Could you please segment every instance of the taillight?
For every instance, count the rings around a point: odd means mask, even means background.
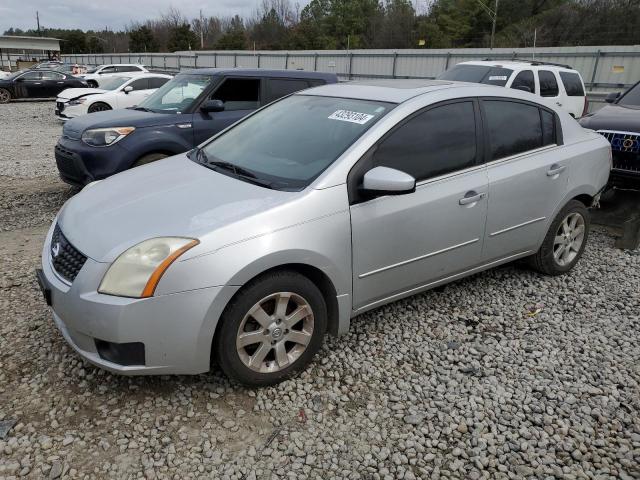
[[[581,116],[585,116],[588,112],[589,104],[587,96],[585,94],[584,101],[584,106],[583,111]]]

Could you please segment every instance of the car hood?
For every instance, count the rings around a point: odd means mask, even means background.
[[[69,100],[95,94],[99,94],[109,92],[106,90],[95,88],[71,88],[63,91],[58,95],[58,98],[64,100]]]
[[[171,113],[167,114],[148,112],[130,109],[118,109],[93,113],[89,115],[77,117],[66,122],[63,128],[63,135],[70,137],[68,138],[78,139],[85,130],[92,128],[119,127],[133,126],[138,128],[171,124],[187,117],[191,118],[190,114],[177,114]]]
[[[618,105],[607,105],[594,113],[581,118],[579,121],[582,126],[594,130],[609,130],[629,132],[636,132],[640,133],[640,108],[627,107]]]
[[[86,187],[67,202],[59,214],[58,221],[63,233],[74,246],[85,255],[99,262],[111,262],[125,250],[144,240],[162,236],[178,236],[201,239],[201,244],[189,253],[195,255],[210,251],[229,243],[230,234],[235,242],[258,233],[237,226],[242,222],[297,198],[301,193],[272,190],[213,171],[188,159],[185,153],[124,172]],[[286,227],[293,221],[289,215],[277,215]],[[236,228],[223,234],[220,230],[235,224]],[[208,235],[209,241],[202,241]]]

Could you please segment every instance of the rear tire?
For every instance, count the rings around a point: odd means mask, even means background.
[[[102,102],[97,102],[93,104],[88,108],[88,113],[92,113],[96,112],[112,110],[112,107],[106,103]]]
[[[4,104],[9,103],[9,102],[11,99],[11,94],[8,90],[4,89],[0,89],[0,104]]]
[[[88,80],[87,83],[90,88],[98,88],[98,83],[94,80]]]
[[[134,163],[133,167],[135,167],[151,163],[164,158],[168,157],[169,155],[162,153],[151,153],[146,155],[145,155],[140,158]]]
[[[590,227],[590,214],[584,204],[576,200],[571,200],[558,214],[551,225],[540,248],[537,253],[528,259],[532,268],[543,274],[555,276],[569,272],[575,265],[581,257],[586,246]]]
[[[280,271],[261,276],[244,286],[229,304],[221,316],[219,327],[212,345],[215,359],[226,375],[247,386],[260,387],[276,384],[299,373],[309,364],[316,352],[320,349],[327,326],[327,307],[321,291],[310,279],[294,271]]]

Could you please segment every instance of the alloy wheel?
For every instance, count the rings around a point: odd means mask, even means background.
[[[553,251],[553,255],[556,263],[561,266],[565,266],[569,264],[576,258],[580,251],[584,241],[585,235],[585,221],[582,215],[578,213],[571,213],[564,218],[559,227],[554,240]]]
[[[291,292],[278,292],[265,297],[254,305],[244,317],[239,327],[236,338],[236,346],[239,357],[245,366],[254,371],[262,373],[270,373],[277,372],[292,365],[304,352],[311,341],[314,329],[314,315],[310,305],[303,297]]]
[[[7,90],[1,89],[0,90],[0,103],[5,103],[9,102],[10,98],[10,94]]]

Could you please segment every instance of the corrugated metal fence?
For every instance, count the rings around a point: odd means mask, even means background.
[[[640,46],[601,46],[597,47],[563,47],[539,49],[534,50],[530,48],[512,49],[503,48],[499,49],[401,50],[303,51],[204,51],[149,54],[145,53],[127,53],[71,55],[64,55],[65,61],[94,65],[109,63],[140,63],[164,70],[178,70],[186,68],[225,67],[291,69],[332,72],[344,79],[371,78],[433,78],[448,68],[460,62],[489,58],[506,60],[510,59],[533,60],[566,64],[580,71],[589,90],[596,91],[618,90],[628,86],[640,79]]]

